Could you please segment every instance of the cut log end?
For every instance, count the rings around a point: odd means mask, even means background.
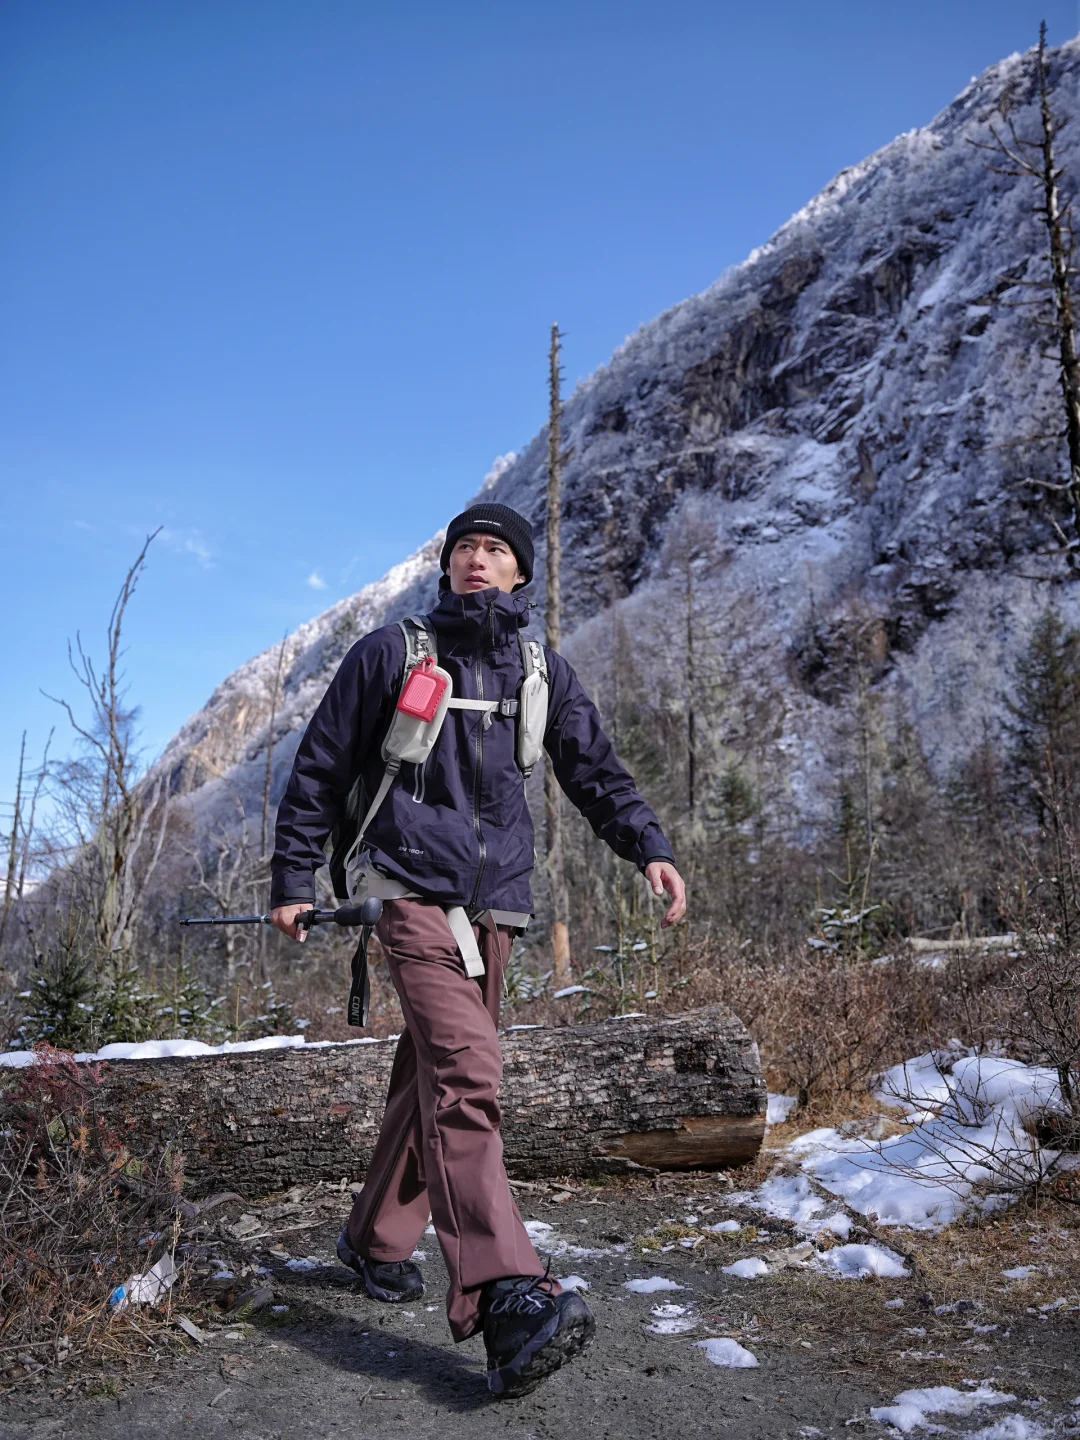
[[[765,1132],[765,1115],[748,1116],[688,1116],[682,1118],[677,1129],[645,1131],[621,1135],[605,1143],[599,1154],[629,1160],[640,1166],[661,1170],[709,1170],[741,1165],[752,1161],[759,1152]]]

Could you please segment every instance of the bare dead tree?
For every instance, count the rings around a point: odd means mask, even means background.
[[[141,780],[135,748],[135,711],[128,705],[123,668],[123,628],[127,610],[137,588],[155,532],[149,535],[126,575],[112,609],[107,630],[107,658],[101,671],[87,652],[79,634],[69,649],[69,663],[89,702],[89,719],[83,723],[68,700],[51,697],[63,710],[82,747],[82,756],[62,766],[55,776],[59,793],[57,797],[67,824],[68,862],[88,879],[96,943],[104,955],[128,949],[138,911],[163,848],[168,814],[168,791],[164,775],[149,783]]]
[[[552,325],[549,355],[549,452],[546,518],[547,557],[546,572],[546,635],[548,646],[557,650],[561,645],[561,470],[562,466],[560,332],[557,323]],[[563,980],[570,972],[569,907],[563,863],[561,792],[550,761],[545,768],[545,820],[547,863],[552,921],[553,960],[556,979]]]
[[[15,897],[22,819],[23,789],[25,764],[26,733],[24,729],[21,740],[20,755],[9,845],[2,910],[0,914],[0,949],[2,949],[10,912]]]
[[[193,854],[198,888],[223,915],[247,908],[261,877],[264,854],[257,855],[253,852],[245,809],[239,796],[234,796],[237,819],[233,825],[218,825],[210,837],[209,856],[205,858],[198,846]],[[245,949],[253,944],[260,950],[261,934],[251,935],[244,927],[224,926],[219,938],[224,952],[224,981],[230,989],[236,982],[238,967]]]
[[[275,742],[274,729],[280,697],[285,654],[288,636],[284,635],[280,643],[271,694],[270,716],[268,721],[266,763],[262,801],[261,853],[266,858],[269,853],[269,818]]]
[[[1036,64],[1041,133],[1036,140],[1019,135],[1011,115],[1008,97],[1004,97],[1000,109],[1004,129],[991,125],[992,142],[970,141],[975,147],[990,152],[1001,163],[989,166],[993,173],[1032,179],[1041,190],[1041,203],[1034,207],[1046,229],[1050,276],[1048,281],[1014,281],[1050,291],[1053,314],[1052,324],[1064,411],[1069,473],[1067,480],[1056,482],[1032,478],[1023,482],[1051,499],[1056,496],[1067,505],[1071,536],[1052,511],[1048,511],[1060,550],[1070,568],[1075,570],[1080,546],[1080,357],[1077,346],[1072,286],[1077,270],[1072,198],[1064,199],[1061,184],[1067,170],[1057,162],[1056,143],[1062,127],[1052,106],[1052,88],[1047,57],[1045,20],[1041,25]]]

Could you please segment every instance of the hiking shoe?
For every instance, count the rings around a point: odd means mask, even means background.
[[[347,1229],[341,1233],[337,1243],[337,1252],[342,1263],[353,1270],[363,1279],[367,1292],[372,1298],[389,1303],[420,1299],[424,1293],[422,1274],[416,1264],[410,1261],[386,1262],[371,1260],[354,1252],[348,1241]]]
[[[544,1379],[585,1348],[596,1326],[592,1312],[582,1297],[575,1290],[552,1295],[553,1282],[546,1276],[510,1277],[485,1286],[483,1333],[488,1360],[487,1378],[490,1392],[499,1399],[512,1398],[529,1393]]]

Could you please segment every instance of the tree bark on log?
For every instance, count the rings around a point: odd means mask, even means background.
[[[752,1160],[763,1139],[767,1098],[756,1046],[738,1017],[719,1005],[668,1019],[617,1018],[592,1025],[510,1030],[503,1034],[502,1130],[508,1174],[518,1178],[620,1172],[642,1165],[662,1169],[713,1169]],[[380,1123],[395,1043],[369,1042],[213,1056],[101,1062],[100,1114],[136,1158],[169,1146],[183,1153],[190,1194],[228,1186],[253,1196],[316,1180],[360,1179],[369,1162]]]

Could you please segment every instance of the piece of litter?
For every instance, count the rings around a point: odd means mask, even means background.
[[[321,1268],[323,1263],[314,1257],[309,1256],[307,1257],[295,1258],[289,1259],[286,1263],[288,1268],[294,1272],[303,1273],[311,1272]]]
[[[559,1283],[564,1290],[574,1290],[580,1292],[587,1291],[590,1287],[589,1282],[577,1274],[559,1278]]]
[[[208,1403],[208,1408],[213,1408],[231,1392],[231,1387],[227,1387],[214,1396]]]
[[[761,1277],[769,1274],[769,1269],[765,1262],[757,1257],[739,1260],[730,1265],[722,1267],[722,1273],[741,1279],[748,1279]]]
[[[759,1363],[756,1357],[735,1340],[726,1338],[712,1338],[695,1342],[695,1347],[703,1350],[711,1363],[717,1366],[731,1368],[756,1368]]]
[[[272,1313],[278,1314],[287,1313],[290,1308],[287,1304],[276,1304],[271,1306]]]
[[[176,1268],[171,1254],[166,1252],[155,1265],[142,1275],[132,1275],[124,1284],[113,1291],[109,1298],[110,1307],[116,1310],[122,1310],[130,1304],[148,1304],[155,1307],[172,1287],[176,1278]]]
[[[765,1250],[763,1257],[769,1265],[775,1268],[804,1268],[814,1255],[814,1247],[811,1242],[807,1241],[792,1247]]]
[[[836,1247],[824,1253],[823,1260],[825,1266],[836,1271],[844,1278],[863,1278],[871,1276],[890,1278],[905,1278],[909,1273],[900,1256],[884,1247],[871,1244],[849,1244]]]
[[[625,1282],[622,1287],[633,1293],[649,1294],[661,1291],[678,1291],[686,1288],[681,1285],[664,1277],[654,1276],[646,1278],[632,1279]]]
[[[200,1328],[192,1321],[184,1316],[176,1316],[176,1323],[192,1340],[201,1345],[205,1342],[206,1337]]]

